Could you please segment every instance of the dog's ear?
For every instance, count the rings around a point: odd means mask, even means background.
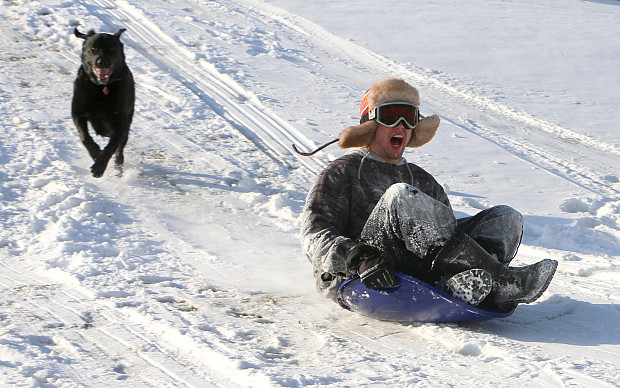
[[[88,31],[88,33],[86,34],[81,33],[77,28],[76,26],[74,29],[74,32],[75,36],[81,39],[87,39],[87,38],[92,36],[95,35],[95,31],[93,30]]]
[[[116,37],[120,37],[122,33],[126,31],[127,30],[123,28],[121,29],[120,29],[114,34]]]
[[[75,36],[81,39],[87,39],[88,36],[87,35],[80,32],[77,28],[74,28],[74,32]]]

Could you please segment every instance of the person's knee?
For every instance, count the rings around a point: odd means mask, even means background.
[[[419,202],[425,194],[415,187],[405,183],[396,183],[389,187],[384,194],[381,201],[389,208],[395,210],[404,206],[407,207],[415,206],[415,203]]]
[[[416,195],[419,191],[417,188],[406,183],[395,183],[386,190],[386,194],[391,195],[395,197],[399,197],[405,195]]]
[[[523,222],[523,216],[517,211],[509,206],[501,205],[497,207],[497,211],[500,213],[501,223],[503,226],[506,244],[506,251],[503,257],[512,259],[516,254],[522,238],[524,229]]]
[[[406,203],[410,204],[415,201],[423,200],[426,195],[420,190],[418,188],[406,183],[396,183],[389,187],[386,191],[384,195],[390,203]]]
[[[507,205],[497,205],[494,209],[498,216],[506,220],[506,224],[511,225],[518,229],[522,229],[523,225],[523,217],[520,212],[511,207]]]
[[[389,187],[381,201],[381,207],[393,214],[398,214],[400,219],[415,220],[419,220],[431,218],[434,219],[454,219],[454,215],[451,208],[427,195],[416,187],[405,183],[397,183]]]

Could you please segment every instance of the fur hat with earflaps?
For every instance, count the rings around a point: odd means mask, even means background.
[[[361,102],[360,107],[361,124],[346,128],[339,136],[338,143],[341,148],[361,147],[369,145],[373,139],[376,130],[378,125],[376,121],[367,119],[369,111],[380,105],[391,102],[407,102],[419,107],[420,105],[420,98],[418,90],[405,82],[403,79],[390,77],[379,80],[366,92]],[[423,117],[413,129],[413,133],[407,147],[419,147],[429,142],[434,136],[439,126],[440,120],[437,115]]]
[[[341,148],[363,147],[367,146],[372,142],[378,123],[373,120],[368,120],[368,114],[371,110],[380,105],[391,102],[407,102],[419,107],[420,105],[420,99],[418,90],[399,78],[389,77],[378,81],[367,91],[362,100],[360,106],[360,124],[346,128],[343,132],[341,132],[338,138],[320,147],[314,151],[305,153],[300,151],[293,144],[293,149],[298,153],[305,156],[310,156],[331,144],[337,142]],[[414,128],[412,135],[407,147],[419,147],[429,142],[434,136],[440,123],[440,118],[436,115],[424,117],[420,115],[420,120]]]

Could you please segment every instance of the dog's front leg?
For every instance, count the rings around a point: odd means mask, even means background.
[[[101,150],[98,144],[96,144],[88,132],[88,127],[87,120],[83,118],[79,117],[74,117],[74,122],[78,130],[80,137],[81,141],[89,153],[92,159],[96,161],[100,157]]]
[[[106,147],[100,152],[99,156],[91,167],[91,174],[97,178],[101,177],[104,173],[111,158],[117,150],[119,143],[121,137],[117,134],[113,134],[110,138],[110,140]]]
[[[114,152],[112,149],[111,151],[108,144],[101,152],[99,156],[95,161],[95,162],[91,167],[91,173],[93,177],[97,178],[102,177],[107,167],[109,161]]]

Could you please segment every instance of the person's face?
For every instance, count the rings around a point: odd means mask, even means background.
[[[405,149],[412,135],[412,129],[405,129],[401,121],[396,127],[391,128],[378,124],[374,137],[368,148],[377,154],[387,162],[390,163],[396,163],[401,159]]]

